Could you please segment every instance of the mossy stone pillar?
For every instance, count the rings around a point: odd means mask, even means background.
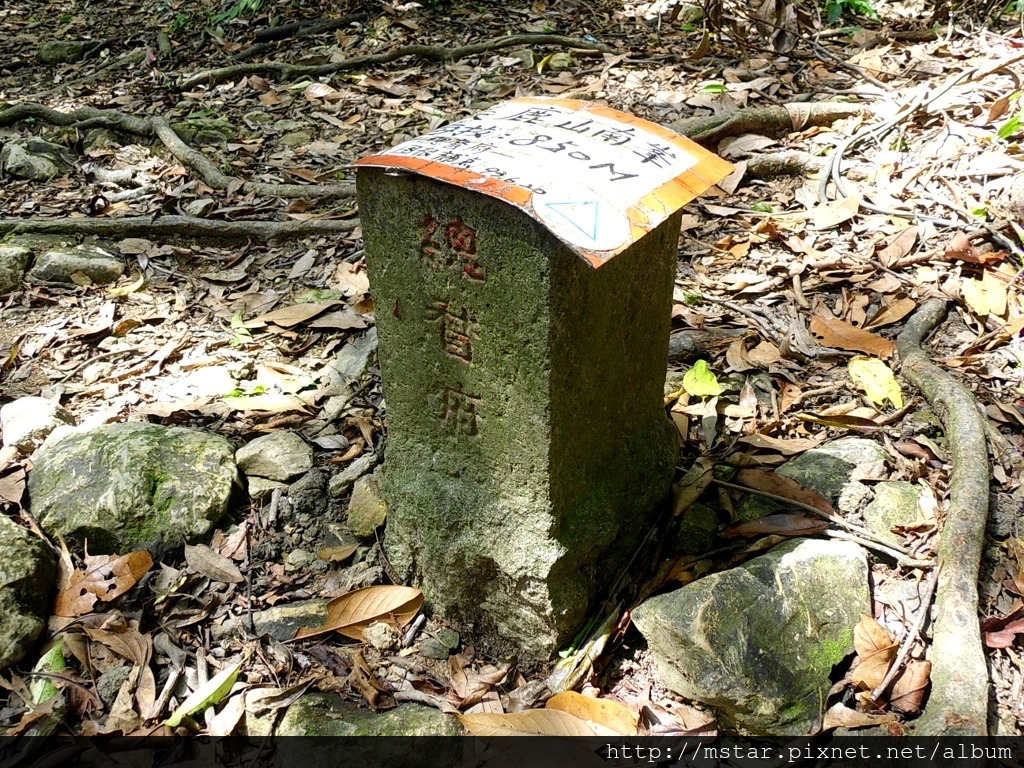
[[[594,602],[615,578],[651,525],[659,502],[667,495],[679,450],[662,402],[681,205],[729,173],[730,165],[662,128],[582,101],[515,100],[358,163],[359,207],[377,319],[388,431],[383,489],[388,508],[385,553],[400,575],[419,585],[442,615],[474,633],[476,641],[534,659],[547,658],[577,632]]]

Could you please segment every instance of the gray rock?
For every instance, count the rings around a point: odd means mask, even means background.
[[[33,455],[35,466],[29,477],[29,492],[33,513],[46,532],[61,535],[79,545],[88,540],[90,554],[123,553],[145,546],[158,555],[207,535],[227,511],[231,492],[238,482],[233,446],[225,438],[200,431],[133,422],[105,425],[90,430],[77,430],[55,443],[48,441]]]
[[[304,127],[304,123],[298,120],[286,118],[275,122],[272,128],[273,132],[285,133],[299,130]]]
[[[267,634],[277,641],[292,640],[297,629],[304,627],[318,627],[323,625],[327,618],[327,599],[311,599],[276,605],[270,608],[252,613],[253,626],[257,637]],[[248,631],[246,615],[233,616],[229,621],[214,626],[212,632],[213,641],[219,642],[231,637],[244,636]]]
[[[260,500],[271,495],[275,489],[279,489],[283,490],[289,487],[285,483],[253,475],[247,477],[247,487],[251,498],[255,500]]]
[[[85,275],[94,284],[108,284],[114,282],[124,273],[125,265],[123,261],[99,248],[83,245],[76,248],[58,249],[45,252],[37,260],[27,275],[27,281],[38,283],[76,284],[75,275]]]
[[[286,481],[310,470],[313,465],[313,449],[297,434],[287,431],[278,431],[254,439],[238,450],[236,456],[237,465],[248,477],[253,475],[277,481]]]
[[[12,177],[43,181],[67,174],[74,162],[72,156],[64,147],[37,139],[17,139],[6,142],[0,150],[0,169]]]
[[[345,495],[352,487],[356,481],[372,469],[380,459],[377,453],[368,452],[351,462],[345,469],[331,477],[329,484],[330,497],[339,498]]]
[[[236,138],[237,130],[227,118],[200,116],[190,116],[185,120],[172,123],[173,130],[187,143],[199,146],[205,145],[216,146],[222,145]]]
[[[306,131],[301,130],[299,131],[290,132],[278,138],[278,143],[284,146],[293,147],[301,146],[309,143],[312,139],[311,135]]]
[[[324,516],[327,511],[329,499],[327,492],[328,481],[326,472],[316,466],[288,487],[288,498],[291,503],[293,517],[308,516],[318,520]]]
[[[875,498],[863,509],[866,527],[881,538],[893,544],[899,545],[903,544],[902,537],[891,530],[895,527],[912,525],[918,517],[920,495],[916,486],[910,483],[901,481],[897,482],[882,482],[875,485]]]
[[[211,199],[205,198],[190,201],[186,204],[184,209],[187,214],[194,217],[204,218],[216,209],[218,203]]]
[[[458,720],[435,709],[415,704],[405,704],[386,712],[374,713],[349,702],[337,695],[313,693],[304,695],[289,707],[276,732],[277,736],[454,736],[463,733]],[[376,744],[368,742],[346,742],[346,763],[372,765],[435,766],[443,763],[437,753],[419,746],[414,754],[410,754],[411,761],[392,762],[382,750],[392,747],[402,750],[401,740],[388,740],[388,744]],[[325,751],[314,750],[320,759],[300,763],[303,768],[337,765],[337,746],[327,742]],[[460,757],[462,744],[452,738],[452,746]],[[374,761],[363,759],[371,753],[375,755]],[[362,749],[369,749],[370,753],[361,753]],[[455,765],[460,761],[454,760],[450,764]]]
[[[52,40],[41,43],[37,51],[37,58],[42,64],[72,63],[80,60],[90,46],[95,45],[95,42],[83,41]]]
[[[124,143],[122,138],[119,134],[112,130],[104,128],[97,128],[86,132],[82,147],[83,153],[89,155],[113,147],[119,147]]]
[[[736,568],[705,577],[675,591],[648,600],[633,612],[633,621],[647,640],[664,683],[679,695],[717,708],[721,723],[748,733],[767,735],[801,735],[811,732],[831,684],[829,677],[832,667],[853,651],[853,629],[862,613],[870,611],[867,559],[861,547],[849,542],[807,540],[788,542]]]
[[[364,639],[368,644],[382,654],[394,653],[401,647],[402,636],[400,631],[388,622],[376,621],[368,625],[363,632]]]
[[[20,288],[23,275],[31,259],[31,250],[23,246],[1,245],[0,250],[0,295]]]
[[[335,420],[352,398],[360,381],[366,373],[375,357],[378,345],[378,336],[375,326],[340,350],[335,357],[319,373],[320,380],[326,382],[321,388],[321,394],[329,397],[323,408],[324,418],[328,421]]]
[[[57,574],[55,556],[44,543],[4,514],[0,514],[0,672],[25,658],[45,627]]]
[[[124,682],[128,679],[132,671],[132,667],[128,665],[119,667],[115,667],[104,673],[97,679],[96,683],[97,693],[104,704],[110,707],[116,699]]]
[[[21,453],[28,455],[38,448],[52,431],[60,425],[74,425],[76,421],[73,415],[53,400],[40,397],[23,397],[6,404],[0,410],[0,428],[3,434],[3,446],[16,446]]]
[[[385,522],[387,515],[387,505],[381,497],[381,479],[377,472],[359,479],[355,484],[348,509],[348,526],[354,535],[360,538],[373,538],[377,529]]]
[[[846,513],[858,513],[871,496],[871,489],[858,478],[881,476],[889,455],[879,443],[865,438],[842,438],[810,450],[792,459],[777,470],[778,474],[790,478],[815,491],[834,504],[839,511]],[[754,519],[778,510],[782,505],[772,500],[752,495],[743,500],[738,509],[738,518],[745,521]]]

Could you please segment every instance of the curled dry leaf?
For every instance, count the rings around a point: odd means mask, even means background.
[[[882,682],[897,651],[898,644],[893,641],[888,631],[871,616],[864,614],[854,630],[854,644],[859,662],[851,672],[851,679],[854,684],[865,690],[873,690]]]
[[[369,587],[351,592],[331,600],[328,604],[328,615],[324,625],[318,628],[300,628],[295,635],[294,640],[323,635],[334,631],[351,638],[362,641],[364,628],[376,621],[383,621],[401,629],[413,619],[423,605],[424,597],[420,590],[406,586],[382,585]]]
[[[828,709],[823,716],[822,730],[826,731],[841,727],[846,728],[857,728],[882,725],[890,723],[898,722],[898,717],[893,714],[864,713],[848,707],[841,703],[837,703]]]
[[[547,709],[563,711],[589,723],[602,726],[622,736],[636,736],[638,731],[638,715],[619,702],[609,699],[588,697],[574,691],[565,691],[549,699],[545,705]]]
[[[57,595],[54,612],[58,617],[78,617],[91,612],[97,600],[110,601],[130,590],[153,565],[152,557],[145,549],[120,556],[84,556],[85,569],[71,573],[67,583]]]

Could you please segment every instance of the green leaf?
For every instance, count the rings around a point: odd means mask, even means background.
[[[699,397],[713,397],[721,394],[723,390],[714,374],[709,368],[707,361],[699,359],[690,370],[683,376],[683,389],[692,396]]]
[[[703,91],[709,93],[725,93],[727,89],[725,85],[721,83],[712,82],[704,85],[702,88]]]
[[[1016,133],[1019,129],[1022,117],[1020,113],[1018,113],[1004,123],[997,131],[999,138],[1003,139],[1007,139]]]
[[[888,401],[898,408],[903,407],[903,400],[901,390],[890,368],[881,359],[862,357],[858,356],[851,359],[848,365],[848,372],[852,381],[862,389],[873,404],[881,405]]]
[[[773,208],[771,204],[764,202],[759,202],[754,204],[750,207],[753,210],[766,213],[773,213]]]
[[[33,668],[34,673],[59,673],[64,671],[66,667],[63,651],[63,638],[58,637],[53,644],[39,659]],[[39,676],[30,683],[30,692],[32,696],[32,703],[38,705],[56,696],[60,691],[49,677]]]
[[[246,658],[228,666],[192,693],[172,714],[165,722],[167,726],[173,728],[178,726],[184,718],[219,703],[227,696],[237,679],[239,671]]]

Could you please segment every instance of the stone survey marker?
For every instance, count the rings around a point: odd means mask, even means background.
[[[360,212],[377,318],[388,425],[383,491],[389,507],[385,548],[397,573],[420,584],[441,615],[474,628],[480,639],[533,658],[547,657],[578,630],[597,596],[611,584],[645,533],[673,475],[679,446],[662,404],[681,207],[731,172],[731,165],[667,129],[605,107],[572,100],[516,99],[357,162]]]

